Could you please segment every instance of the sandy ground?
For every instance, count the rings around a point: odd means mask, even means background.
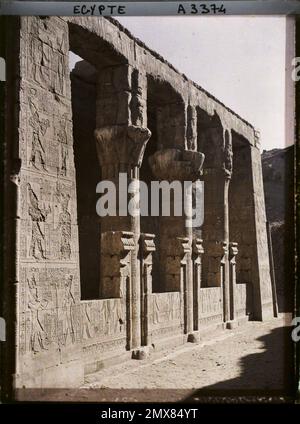
[[[155,353],[145,360],[132,360],[104,369],[97,373],[87,376],[85,385],[77,389],[64,389],[24,390],[23,400],[87,402],[205,402],[248,402],[257,401],[257,396],[260,396],[260,402],[270,402],[272,395],[277,403],[292,395],[293,375],[293,346],[291,338],[290,316],[282,314],[279,318],[266,322],[249,322],[232,330],[223,330],[213,334],[198,344],[187,343],[183,346]]]
[[[103,393],[109,393],[109,397],[115,393],[119,401],[128,393],[134,394],[142,400],[146,400],[142,392],[154,391],[158,393],[165,393],[169,392],[160,389],[175,389],[183,395],[211,394],[220,395],[228,393],[252,394],[261,393],[268,393],[280,396],[289,394],[291,390],[293,369],[292,364],[293,356],[288,315],[266,322],[249,322],[233,330],[224,330],[216,335],[214,340],[209,340],[195,344],[189,343],[180,347],[161,352],[159,357],[155,354],[143,361],[130,361],[102,371],[87,377],[84,389],[103,389]]]

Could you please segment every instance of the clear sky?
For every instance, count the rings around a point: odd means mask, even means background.
[[[119,22],[127,28],[151,48],[161,54],[181,72],[204,88],[251,123],[260,131],[262,148],[267,150],[277,147],[285,147],[284,127],[285,113],[285,17],[188,17],[126,17],[118,18]]]
[[[285,17],[196,17],[127,17],[118,18],[119,22],[127,28],[150,47],[162,55],[181,72],[204,88],[255,126],[261,133],[261,144],[263,149],[270,149],[276,147],[285,147],[284,131],[285,91]]]

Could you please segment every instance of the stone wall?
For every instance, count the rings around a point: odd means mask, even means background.
[[[262,164],[266,210],[267,220],[269,221],[273,248],[275,279],[278,297],[278,305],[279,311],[292,311],[294,295],[294,247],[292,241],[294,238],[294,168],[294,145],[283,149],[274,149],[270,151],[263,151],[262,156]]]
[[[154,293],[150,298],[149,323],[149,332],[152,343],[155,343],[158,339],[178,334],[182,334],[183,326],[183,307],[181,294],[178,292],[168,292],[164,293]]]
[[[236,285],[236,313],[238,317],[244,317],[251,318],[252,308],[252,301],[253,303],[252,295],[253,297],[252,291],[252,287],[251,283],[240,283]]]
[[[223,321],[223,295],[221,287],[210,287],[206,288],[202,288],[200,291],[199,321],[199,328],[217,324],[221,324]]]
[[[78,342],[81,338],[79,326],[81,319],[80,296],[80,281],[78,253],[77,205],[73,148],[71,97],[68,61],[69,48],[67,23],[60,19],[20,18],[20,57],[19,126],[18,156],[21,160],[19,198],[20,223],[19,232],[18,332],[18,357],[16,379],[16,387],[64,385],[66,369],[71,378],[67,380],[70,385],[78,385],[83,379],[83,369],[78,362],[80,354]]]

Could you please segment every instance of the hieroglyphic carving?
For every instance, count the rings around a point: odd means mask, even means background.
[[[180,323],[182,314],[181,309],[181,297],[179,292],[168,292],[166,293],[153,293],[150,297],[150,312],[149,310],[150,318],[150,323],[151,328],[154,326],[161,325],[165,326],[171,324]]]
[[[67,176],[68,168],[68,153],[69,155],[68,146],[68,137],[66,128],[67,124],[67,119],[66,115],[63,115],[61,119],[59,121],[59,128],[57,132],[57,139],[60,144],[61,154],[60,166],[60,170],[59,171],[60,175],[65,177]]]
[[[44,328],[43,321],[41,315],[41,311],[46,309],[48,303],[46,299],[41,298],[38,287],[36,273],[35,275],[34,270],[31,275],[27,280],[28,286],[28,308],[31,312],[31,324],[30,345],[30,349],[35,353],[44,350],[48,349],[48,342],[47,335]]]
[[[131,75],[131,97],[130,104],[131,120],[133,125],[141,126],[145,125],[147,117],[146,111],[147,107],[146,105],[147,101],[146,98],[147,94],[147,81],[146,76],[141,74],[139,70],[133,68]]]
[[[223,159],[225,175],[228,178],[230,178],[232,173],[233,165],[233,156],[232,143],[231,134],[229,130],[225,130],[224,135],[224,136]]]
[[[223,318],[223,302],[222,287],[209,287],[207,288],[201,288],[199,297],[200,301],[199,310],[199,326],[202,324],[213,321],[222,322]]]
[[[92,339],[124,336],[126,327],[126,304],[125,299],[100,299],[102,300],[85,301],[81,303],[81,313],[82,325],[81,330],[82,340],[88,341],[88,340]]]
[[[43,137],[44,137],[50,124],[48,119],[41,119],[38,112],[37,108],[31,99],[29,99],[29,105],[31,112],[31,116],[29,120],[29,124],[33,129],[32,140],[32,144],[30,158],[29,162],[34,168],[39,169],[39,164],[45,172],[47,171],[46,166],[46,154],[45,150]]]
[[[56,188],[55,197],[61,210],[58,217],[58,223],[56,229],[59,234],[59,258],[63,260],[69,260],[71,256],[71,250],[72,228],[71,215],[68,209],[70,198],[70,194],[66,192],[67,188],[57,183]]]
[[[59,347],[63,347],[81,340],[81,322],[79,299],[75,287],[75,280],[78,285],[78,279],[73,272],[71,268],[45,268],[39,265],[28,268],[22,268],[21,272],[22,280],[22,295],[27,302],[20,301],[20,310],[22,318],[20,325],[20,351],[25,352],[41,353],[47,350],[52,350]]]
[[[66,58],[67,48],[67,43],[65,31],[63,29],[59,24],[59,20],[54,23],[54,20],[46,18],[37,22],[32,26],[35,28],[30,41],[29,59],[28,68],[31,79],[36,83],[52,90],[61,95],[65,95],[66,89],[67,62]]]
[[[29,182],[27,186],[28,187],[29,199],[30,204],[28,208],[28,212],[32,222],[32,232],[30,248],[29,252],[30,256],[32,256],[36,259],[46,259],[45,248],[45,238],[44,231],[42,227],[42,223],[46,221],[48,215],[51,210],[51,208],[40,207],[38,199]]]
[[[88,302],[83,302],[82,307],[82,340],[91,339],[94,335],[94,331],[92,318],[91,313],[91,304]]]
[[[62,313],[60,318],[63,324],[62,339],[61,337],[60,342],[64,345],[68,344],[67,343],[68,336],[70,336],[71,342],[74,343],[75,341],[74,321],[73,314],[72,306],[76,303],[72,290],[73,278],[75,277],[71,274],[67,274],[65,278],[63,285],[63,290],[62,299],[61,303]]]
[[[188,105],[187,110],[187,132],[186,136],[187,140],[187,149],[190,150],[196,150],[197,146],[197,115],[195,107]]]

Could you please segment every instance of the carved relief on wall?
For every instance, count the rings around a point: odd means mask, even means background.
[[[34,33],[29,33],[30,39],[29,43],[28,66],[28,72],[29,78],[39,85],[52,90],[61,95],[66,95],[66,76],[68,71],[67,64],[67,59],[66,55],[67,51],[67,42],[64,28],[59,26],[58,21],[54,25],[53,19],[45,18],[32,23],[31,23]]]
[[[69,153],[68,148],[68,144],[67,123],[67,119],[65,115],[60,119],[59,120],[59,126],[57,130],[57,139],[59,143],[60,147],[60,155],[59,174],[64,177],[66,177],[68,172],[68,157]]]
[[[228,177],[231,177],[233,168],[233,156],[232,143],[231,134],[229,130],[225,130],[224,135],[223,159],[225,175]]]
[[[208,316],[220,315],[222,317],[223,312],[222,299],[222,287],[210,287],[208,288],[200,288],[200,294],[199,298],[200,302],[199,313],[200,318]]]
[[[105,337],[114,337],[125,336],[126,332],[126,314],[125,299],[110,299],[90,301],[85,301],[81,303],[81,309],[82,325],[81,330],[82,340],[88,340],[94,338]]]
[[[27,125],[23,127],[20,149],[20,153],[29,170],[38,174],[51,174],[57,176],[57,171],[60,165],[61,146],[57,135],[58,129],[58,122],[65,109],[62,106],[61,102],[58,102],[53,93],[37,88],[26,82],[24,85],[24,95],[21,96],[22,101],[21,118],[27,121]]]
[[[30,352],[35,354],[54,349],[65,347],[81,340],[81,313],[80,309],[78,288],[79,284],[78,277],[75,271],[69,268],[47,268],[36,266],[35,267],[21,268],[22,284],[20,303],[20,312],[21,316],[19,329],[20,345],[20,352]]]
[[[72,291],[73,280],[74,276],[71,274],[67,274],[63,283],[63,289],[61,303],[61,309],[62,311],[59,318],[62,323],[62,334],[60,334],[59,344],[66,345],[69,337],[72,343],[76,342],[75,341],[75,334],[74,321],[73,310],[72,306],[76,303],[74,295]]]
[[[68,206],[70,198],[69,193],[64,192],[58,184],[57,189],[56,196],[58,200],[61,211],[58,218],[58,225],[56,229],[59,233],[60,240],[59,245],[60,259],[65,259],[69,260],[71,255],[71,244],[72,232],[71,215],[68,210]]]
[[[45,223],[48,215],[51,211],[50,207],[41,206],[39,202],[38,198],[36,194],[33,190],[29,182],[27,186],[28,187],[29,201],[28,209],[28,213],[31,219],[32,225],[31,235],[31,239],[29,251],[29,255],[37,259],[46,259],[45,234],[43,223]]]
[[[32,128],[32,140],[31,151],[30,155],[29,164],[35,168],[35,169],[47,171],[46,166],[46,148],[44,144],[45,140],[44,138],[48,129],[50,125],[49,120],[41,118],[35,105],[33,101],[30,99],[28,99],[31,116],[29,120],[29,124]]]
[[[48,305],[48,301],[41,296],[37,281],[38,276],[33,270],[31,275],[27,278],[28,290],[28,308],[31,312],[31,332],[29,340],[30,345],[30,349],[35,353],[48,348],[49,341],[44,326],[42,313]]]
[[[170,324],[176,322],[181,322],[181,313],[180,292],[169,292],[167,293],[155,293],[150,296],[150,325],[154,326],[159,325],[165,325]]]
[[[21,258],[28,259],[52,261],[50,260],[73,261],[76,259],[76,250],[75,248],[77,241],[76,220],[74,212],[75,208],[74,196],[75,198],[74,184],[57,182],[50,178],[33,177],[24,175],[20,188],[21,229],[20,248]]]
[[[92,319],[91,308],[91,304],[88,302],[83,302],[81,306],[82,316],[82,323],[81,330],[82,340],[86,340],[91,338],[94,337],[94,325]]]

